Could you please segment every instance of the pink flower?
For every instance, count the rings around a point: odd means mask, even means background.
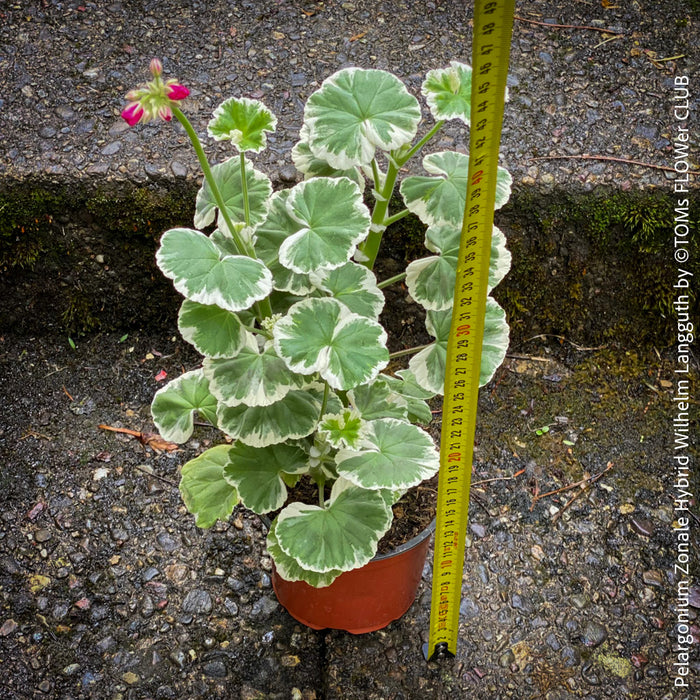
[[[144,111],[138,102],[130,103],[122,112],[121,115],[130,126],[135,126],[140,121],[144,114]]]
[[[174,79],[162,80],[163,67],[159,59],[153,58],[149,66],[153,79],[143,87],[127,92],[126,99],[130,102],[121,114],[130,126],[134,126],[141,121],[146,122],[158,119],[171,122],[176,104],[190,95],[189,90]]]
[[[172,100],[180,100],[184,99],[190,95],[189,90],[184,85],[178,84],[173,84],[169,86],[169,90],[168,97]]]

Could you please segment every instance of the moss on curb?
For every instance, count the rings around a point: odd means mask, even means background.
[[[507,208],[496,213],[496,222],[507,233],[514,268],[494,294],[508,313],[515,343],[538,334],[560,335],[581,344],[669,344],[673,336],[676,267],[673,262],[674,201],[668,193],[652,191],[576,193],[557,191],[546,195],[526,188],[516,190]],[[73,333],[129,327],[174,317],[177,297],[152,262],[159,236],[170,227],[191,224],[196,188],[194,183],[182,181],[135,185],[105,182],[97,187],[35,180],[12,183],[0,191],[0,290],[15,311],[0,312],[0,328],[22,328],[27,324],[17,309],[27,306],[37,310],[30,327],[49,325]],[[423,244],[425,227],[412,215],[391,226],[386,235],[384,254],[401,262],[425,255]],[[691,236],[689,271],[700,278],[700,242]],[[690,220],[696,224],[700,217],[700,200],[691,203]],[[52,306],[37,301],[40,296],[51,296]],[[696,313],[699,302],[696,291],[691,302]],[[97,264],[106,256],[107,264]]]

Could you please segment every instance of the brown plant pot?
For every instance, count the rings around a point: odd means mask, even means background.
[[[424,531],[400,547],[385,554],[376,556],[364,566],[341,574],[329,587],[315,588],[302,581],[291,582],[282,578],[273,567],[272,584],[279,601],[295,619],[313,629],[333,628],[359,634],[375,631],[404,615],[415,599],[422,574],[430,541],[435,525],[434,520]]]

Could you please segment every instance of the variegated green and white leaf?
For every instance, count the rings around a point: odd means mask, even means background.
[[[407,409],[407,417],[413,423],[419,423],[427,425],[432,421],[432,411],[426,400],[433,398],[434,392],[426,390],[419,386],[413,374],[409,369],[396,371],[396,377],[384,375],[383,378],[391,390],[403,398],[406,403]]]
[[[329,414],[325,414],[319,425],[319,433],[333,448],[348,447],[358,446],[361,435],[361,429],[363,422],[361,417],[357,411],[351,408],[345,408],[339,413]]]
[[[289,474],[300,474],[308,470],[308,456],[302,449],[294,445],[282,444],[260,448],[238,443],[229,449],[229,460],[224,469],[224,477],[228,483],[235,487],[244,506],[260,515],[281,508],[287,499],[287,488],[282,475]]]
[[[276,354],[271,346],[259,352],[257,340],[249,335],[247,343],[236,356],[222,359],[204,359],[203,370],[209,382],[209,389],[222,405],[233,406],[244,404],[249,407],[258,406],[267,406],[279,401],[293,388],[299,388],[306,382],[303,378],[289,370],[285,363]]]
[[[216,140],[229,140],[239,152],[259,152],[265,148],[267,139],[266,132],[275,132],[277,120],[273,113],[260,101],[247,98],[230,98],[219,105],[214,112],[207,129],[209,135]]]
[[[456,278],[457,254],[443,254],[413,261],[406,267],[406,283],[410,296],[427,310],[438,311],[452,307]]]
[[[208,383],[201,369],[197,369],[186,373],[174,379],[156,393],[152,402],[151,409],[154,422],[159,432],[164,439],[179,443],[184,443],[190,438],[194,427],[194,413],[198,412],[201,417],[215,425],[217,421],[216,415],[217,405],[216,399],[210,393]]]
[[[308,570],[301,567],[296,560],[285,553],[278,544],[276,533],[276,521],[273,521],[272,525],[268,533],[266,541],[267,549],[274,561],[277,572],[282,578],[288,581],[304,581],[313,587],[318,588],[328,587],[343,571],[337,570],[332,570],[328,572],[321,573]]]
[[[445,120],[456,118],[468,125],[470,124],[472,73],[470,66],[453,60],[448,68],[433,70],[429,71],[422,85],[421,92],[425,97],[432,115],[436,121]]]
[[[505,358],[509,343],[509,328],[503,308],[492,298],[488,296],[484,324],[484,335],[482,349],[479,386],[484,386],[492,379],[496,371]]]
[[[299,295],[305,295],[312,291],[314,287],[307,274],[298,274],[283,266],[279,261],[279,247],[286,238],[295,234],[301,229],[298,222],[291,218],[286,207],[286,202],[292,190],[287,189],[276,192],[272,195],[268,213],[264,222],[257,228],[255,247],[257,255],[266,265],[273,275],[273,283],[275,289]]]
[[[239,156],[236,156],[211,167],[212,174],[232,222],[243,227],[245,223],[245,209]],[[255,226],[263,221],[267,212],[267,204],[272,192],[272,185],[268,177],[246,161],[245,166],[245,174],[248,193],[250,226]],[[218,206],[211,189],[205,179],[197,195],[194,222],[195,227],[201,229],[213,224]],[[217,220],[217,226],[228,233],[223,218],[219,213]]]
[[[506,245],[507,241],[505,236],[501,230],[494,226],[492,231],[491,248],[488,288],[489,293],[504,278],[510,269],[512,256]]]
[[[198,527],[205,528],[211,527],[218,520],[225,521],[231,514],[239,499],[236,488],[226,481],[223,476],[224,466],[228,463],[230,446],[220,445],[211,448],[196,458],[186,463],[182,468],[179,489],[184,502],[189,512],[195,516],[195,522]]]
[[[439,454],[435,448],[432,438],[422,429],[407,422],[391,418],[384,418],[368,422],[365,427],[360,449],[340,449],[336,456],[337,472],[351,482],[364,489],[382,489],[395,490],[408,489],[433,476],[439,470]]]
[[[468,156],[454,151],[444,151],[427,155],[422,162],[425,170],[435,176],[409,176],[401,182],[400,190],[407,208],[429,226],[441,223],[461,224],[464,213],[468,173]],[[506,203],[510,195],[512,178],[506,169],[499,167],[497,173],[497,183],[495,208],[498,209]]]
[[[304,174],[305,179],[321,176],[326,177],[346,177],[356,182],[361,189],[364,189],[365,182],[360,168],[354,167],[348,169],[340,170],[333,168],[325,161],[313,154],[308,143],[308,126],[303,124],[300,134],[300,141],[292,148],[292,159],[297,169]]]
[[[309,131],[309,146],[314,155],[337,169],[346,169],[367,164],[373,159],[377,148],[386,151],[394,150],[411,141],[416,133],[421,114],[417,100],[407,90],[401,81],[391,74],[380,70],[365,70],[353,67],[341,70],[325,80],[319,89],[310,96],[305,107],[304,119]]]
[[[310,278],[316,287],[329,294],[349,308],[353,313],[370,318],[377,319],[382,310],[385,302],[384,295],[378,287],[375,275],[367,267],[349,262],[338,268],[331,270],[322,270],[311,274]]]
[[[319,177],[298,184],[290,190],[285,202],[287,213],[296,225],[296,230],[283,241],[279,248],[279,260],[282,265],[295,272],[307,274],[322,269],[330,269],[338,267],[349,261],[357,245],[368,235],[370,224],[370,214],[363,201],[362,194],[357,184],[346,178],[323,178]]]
[[[388,364],[389,354],[386,345],[386,334],[383,328],[373,320],[352,313],[342,303],[330,298],[304,300],[292,306],[288,314],[277,322],[273,329],[274,346],[278,354],[292,371],[306,375],[318,372],[335,389],[346,390],[370,381]]]
[[[232,407],[220,405],[217,414],[218,426],[229,436],[253,447],[264,447],[308,436],[315,430],[319,419],[323,398],[323,387],[319,384],[314,384],[302,390],[293,390],[287,393],[282,400],[269,406],[248,407],[244,405]],[[341,408],[341,403],[332,394],[328,401],[327,407],[330,412],[338,412]]]
[[[233,357],[242,349],[246,342],[247,333],[237,315],[231,312],[214,305],[205,305],[185,299],[181,307],[178,318],[178,327],[183,338],[190,343],[203,355],[213,358]]]
[[[156,257],[157,263],[164,274],[172,280],[176,289],[188,299],[206,305],[213,305],[234,312],[249,308],[257,301],[264,299],[272,290],[272,275],[262,262],[243,256],[222,256],[218,247],[203,233],[190,229],[171,229],[163,235]]]
[[[407,405],[405,400],[390,389],[385,377],[383,376],[373,382],[359,386],[348,392],[348,399],[364,420],[367,421],[379,418],[392,417],[405,420],[407,416]]]
[[[428,311],[426,315],[426,327],[428,331],[436,340],[409,360],[409,366],[419,386],[436,394],[442,394],[444,390],[444,384],[447,348],[448,343],[452,312],[451,308],[444,311]]]
[[[353,487],[346,488],[338,493],[335,486],[326,508],[294,502],[282,510],[277,519],[275,534],[280,548],[283,552],[297,561],[302,568],[323,573],[331,572],[335,570],[346,571],[363,566],[375,555],[378,541],[391,524],[392,514],[380,492]]]

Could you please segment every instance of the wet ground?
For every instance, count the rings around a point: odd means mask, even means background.
[[[426,566],[418,599],[406,616],[383,631],[357,637],[338,632],[313,632],[298,625],[274,600],[259,521],[242,512],[207,532],[196,529],[177,492],[178,465],[208,445],[212,436],[202,427],[180,453],[157,453],[134,438],[98,428],[101,424],[151,432],[148,407],[162,369],[171,376],[197,361],[174,335],[134,333],[83,338],[72,348],[64,337],[2,337],[0,383],[5,398],[1,433],[0,637],[4,692],[6,698],[538,698],[673,698],[678,583],[669,428],[674,366],[650,353],[609,349],[581,350],[552,339],[539,339],[515,348],[490,387],[482,392],[457,659],[426,664],[421,654],[429,623],[430,561]],[[697,641],[700,589],[695,578],[690,597],[692,633]],[[700,669],[696,656],[691,663],[693,684]],[[697,547],[697,522],[693,523],[693,547]]]
[[[186,109],[201,132],[218,100],[236,93],[262,98],[279,116],[279,132],[258,165],[279,183],[292,179],[288,150],[295,141],[304,98],[329,74],[348,63],[388,68],[417,90],[426,71],[469,56],[471,10],[456,2],[291,2],[91,2],[38,0],[0,4],[0,195],[31,192],[37,184],[64,192],[97,191],[91,207],[49,209],[49,234],[76,266],[71,276],[48,254],[21,280],[3,284],[0,336],[0,684],[2,700],[97,698],[459,699],[683,698],[673,685],[678,657],[679,581],[673,460],[674,362],[668,342],[639,346],[634,334],[599,341],[608,315],[575,319],[576,335],[533,337],[537,314],[561,315],[557,299],[511,322],[517,334],[508,359],[481,397],[458,652],[456,660],[425,663],[420,649],[428,634],[431,569],[427,563],[417,601],[405,617],[379,632],[359,637],[304,629],[274,599],[261,524],[243,511],[206,533],[196,529],[177,492],[178,467],[213,439],[203,426],[180,452],[157,452],[130,436],[98,428],[102,425],[151,432],[149,405],[162,369],[172,378],[198,361],[177,335],[168,295],[143,263],[110,271],[114,258],[152,254],[153,230],[135,244],[96,224],[118,194],[136,184],[171,191],[192,186],[196,164],[180,133],[163,124],[129,130],[119,118],[124,92],[143,80],[153,55],[193,91]],[[611,3],[534,0],[517,8],[502,160],[514,174],[517,194],[669,190],[673,79],[682,74],[698,86],[697,5],[695,1]],[[580,252],[589,273],[581,308],[616,307],[615,281],[632,273],[610,258],[610,274],[567,226],[542,264],[553,280]],[[65,305],[55,303],[60,285],[80,286],[86,274],[94,279],[105,326],[120,330],[67,337]],[[688,620],[693,649],[688,666],[689,697],[699,689],[700,589],[696,564],[689,573]],[[392,303],[395,324],[411,335],[419,326],[415,305],[403,306],[400,295]],[[14,223],[26,206],[9,197],[0,202],[0,221]],[[698,520],[689,515],[692,562],[698,562]],[[452,127],[443,144],[465,146],[466,131]],[[642,161],[647,165],[577,158],[583,154]],[[0,232],[13,246],[24,243],[18,228]],[[697,460],[697,412],[687,453]],[[520,247],[528,233],[512,227]]]

